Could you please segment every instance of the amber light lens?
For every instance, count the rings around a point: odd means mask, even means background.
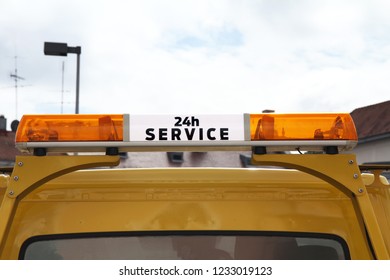
[[[251,139],[252,141],[261,140],[357,140],[357,133],[352,118],[349,114],[333,114],[250,114],[250,125]]]
[[[106,115],[90,114],[86,115],[82,114],[76,115],[27,115],[23,116],[19,124],[16,136],[16,142],[49,142],[62,141],[66,142],[71,141],[75,142],[80,141],[123,141],[123,115]]]

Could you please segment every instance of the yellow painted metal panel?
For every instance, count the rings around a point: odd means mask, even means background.
[[[370,259],[369,246],[366,241],[361,219],[355,212],[355,206],[345,194],[312,176],[294,170],[202,169],[178,169],[124,170],[112,169],[75,172],[58,178],[35,190],[20,202],[2,258],[16,258],[23,242],[31,236],[51,234],[94,232],[148,231],[175,230],[214,230],[270,231],[307,232],[333,234],[341,237],[349,244],[352,258],[359,259]]]

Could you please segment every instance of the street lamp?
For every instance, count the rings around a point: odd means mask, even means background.
[[[61,56],[67,56],[68,53],[73,53],[77,54],[77,62],[76,83],[76,104],[75,113],[79,115],[79,93],[80,71],[80,60],[81,48],[80,46],[74,47],[70,47],[65,43],[61,43],[45,42],[44,45],[44,54],[46,55]]]

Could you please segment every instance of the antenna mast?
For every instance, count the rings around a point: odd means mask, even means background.
[[[61,114],[63,114],[63,110],[64,96],[64,76],[65,64],[63,60],[62,65],[62,80],[61,95]]]
[[[18,115],[18,80],[24,80],[24,78],[19,76],[18,77],[17,70],[17,56],[15,56],[15,72],[10,74],[10,77],[14,79],[15,85],[15,119],[17,119]]]

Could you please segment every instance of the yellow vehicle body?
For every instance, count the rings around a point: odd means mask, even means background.
[[[348,114],[280,114],[247,114],[236,116],[131,116],[125,115],[70,115],[28,116],[22,119],[16,135],[16,145],[21,151],[34,153],[17,157],[13,169],[0,176],[0,259],[213,259],[293,259],[297,260],[314,259],[390,259],[390,188],[386,178],[380,175],[388,166],[358,166],[355,155],[338,153],[356,146],[357,136],[352,119]],[[257,168],[167,168],[125,169],[113,168],[120,163],[120,152],[159,150],[173,151],[178,150],[252,150],[251,164]],[[106,155],[81,155],[80,152],[96,153],[104,151]],[[304,149],[316,153],[300,153]],[[367,169],[371,174],[361,173]]]
[[[280,165],[297,169],[269,169],[265,168],[247,169],[212,168],[128,169],[93,169],[72,171],[88,167],[118,164],[119,156],[48,156],[44,157],[26,156],[18,157],[13,174],[0,176],[0,192],[1,259],[12,259],[25,258],[26,244],[48,237],[82,237],[89,234],[96,236],[137,235],[168,235],[173,234],[212,235],[255,235],[259,233],[295,234],[306,236],[317,235],[340,239],[343,246],[343,259],[388,259],[390,247],[390,191],[386,179],[378,174],[357,174],[358,169],[353,155],[253,155],[253,162],[265,165]],[[75,255],[62,244],[62,258],[98,258],[93,255]],[[151,257],[139,252],[129,257],[142,259],[147,258],[169,258],[169,256],[156,254]],[[249,252],[251,246],[246,246],[246,252],[241,258],[262,258]],[[88,250],[79,242],[74,246]],[[237,252],[232,252],[234,258],[240,258]],[[267,260],[273,256],[266,255]],[[99,248],[95,253],[101,253]]]

